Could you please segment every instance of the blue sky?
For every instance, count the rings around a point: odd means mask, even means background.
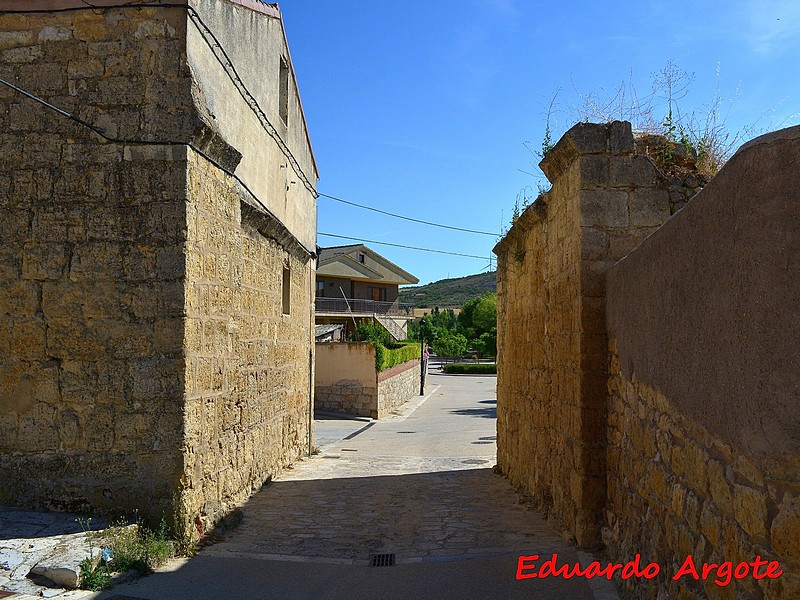
[[[555,140],[578,119],[582,95],[608,96],[625,80],[643,97],[652,93],[652,75],[671,62],[694,77],[688,95],[678,101],[684,112],[709,105],[719,88],[727,128],[733,132],[752,127],[756,133],[800,123],[800,79],[797,75],[800,56],[800,3],[795,0],[703,1],[542,2],[518,0],[367,1],[285,0],[280,5],[320,175],[319,192],[409,216],[466,228],[498,233],[510,220],[515,198],[527,186],[532,194],[543,177],[534,164],[539,161],[524,145],[541,148],[548,103],[557,94],[551,122]],[[421,283],[476,273],[486,268],[497,237],[454,232],[406,222],[319,198],[318,231],[487,257],[482,260],[431,254],[371,244],[372,248],[420,278]],[[319,236],[320,246],[341,245],[348,241]],[[667,112],[663,99],[655,98],[656,118]]]

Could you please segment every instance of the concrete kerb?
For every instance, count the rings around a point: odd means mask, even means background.
[[[314,415],[316,419],[320,417],[347,420],[351,420],[369,422],[374,420],[371,417],[354,415],[342,412],[314,409]]]
[[[415,397],[415,399],[407,401],[399,408],[397,413],[393,413],[382,421],[393,422],[399,422],[403,421],[409,417],[433,395],[441,386],[436,384],[426,395]]]

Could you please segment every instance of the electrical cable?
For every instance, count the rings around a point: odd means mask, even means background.
[[[362,239],[350,236],[318,232],[318,235],[336,238],[352,240],[358,242],[362,242],[395,247],[414,250],[448,255],[486,260],[487,256],[481,256],[465,254],[433,249],[424,248],[412,246],[373,240]]]
[[[314,185],[309,181],[293,154],[274,126],[269,120],[256,99],[247,88],[226,51],[212,31],[206,24],[194,7],[187,4],[133,0],[129,3],[105,7],[92,4],[86,0],[80,0],[86,7],[67,7],[53,10],[39,9],[5,11],[0,11],[0,14],[29,13],[35,14],[80,11],[89,9],[93,12],[97,11],[134,8],[174,8],[186,10],[190,18],[208,47],[249,107],[254,113],[264,129],[276,142],[307,190],[316,196],[317,192]],[[214,50],[216,45],[223,58]],[[209,37],[213,40],[213,44],[209,41]]]
[[[186,141],[149,141],[121,139],[108,135],[105,130],[62,109],[1,78],[0,83],[28,98],[40,104],[62,116],[90,130],[97,135],[109,142],[126,145],[159,146],[185,146],[190,148],[197,154],[228,175],[235,179],[258,204],[271,219],[285,227],[269,208],[258,198],[241,178],[190,142]],[[310,257],[316,257],[315,253],[304,246],[293,234],[292,237]]]
[[[197,11],[189,5],[164,2],[160,3],[133,0],[129,3],[111,7],[103,7],[92,4],[86,0],[81,0],[86,7],[95,10],[107,10],[121,8],[143,8],[152,7],[185,9],[201,36],[240,94],[259,120],[265,130],[275,141],[284,155],[292,164],[292,168],[300,178],[305,188],[317,198],[324,197],[338,202],[403,220],[456,231],[497,237],[501,234],[447,225],[406,216],[346,200],[327,194],[318,193],[312,183],[308,180],[298,162],[274,126],[269,120],[258,102],[245,85],[229,56],[213,32],[202,19]],[[78,123],[90,129],[108,141],[119,143],[178,145],[188,145],[196,152],[236,179],[263,208],[272,214],[238,176],[224,168],[197,148],[187,142],[146,142],[116,139],[108,136],[103,130],[1,79],[3,84]],[[0,13],[13,12],[63,12],[86,9],[74,8],[65,8],[52,11],[42,10],[20,11],[0,11]],[[220,51],[222,58],[215,52],[215,47]]]
[[[360,208],[372,211],[393,217],[409,221],[442,228],[458,231],[495,237],[499,237],[501,234],[468,229],[454,226],[446,225],[409,217],[393,213],[372,207],[360,204],[322,193],[318,193],[317,197],[324,197],[339,202]]]

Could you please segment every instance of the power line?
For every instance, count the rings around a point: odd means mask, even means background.
[[[427,225],[437,227],[458,231],[496,237],[502,234],[481,231],[469,229],[432,222],[405,216],[360,204],[319,192],[316,196],[328,198],[335,201],[396,218]]]
[[[206,44],[227,75],[269,136],[273,138],[299,178],[304,187],[311,193],[316,196],[316,189],[306,176],[299,163],[275,127],[269,120],[258,102],[246,86],[241,78],[229,56],[213,32],[203,20],[198,12],[191,5],[168,2],[153,2],[146,0],[132,0],[127,3],[114,6],[97,6],[85,0],[81,0],[85,7],[68,7],[56,9],[3,10],[0,14],[18,13],[22,12],[36,14],[47,13],[80,11],[89,9],[93,12],[115,9],[168,8],[174,8],[186,10],[189,17]]]
[[[314,257],[315,253],[304,246],[256,195],[239,176],[219,163],[202,150],[190,142],[169,140],[164,141],[140,140],[131,140],[118,138],[108,135],[105,130],[66,111],[1,78],[0,83],[68,119],[90,130],[97,135],[109,142],[126,145],[155,146],[186,146],[239,183],[242,187],[258,204],[261,208],[279,227],[288,232],[295,241],[308,255]]]
[[[318,232],[318,235],[355,241],[395,247],[414,250],[448,255],[486,260],[487,256],[481,256],[465,254],[433,249],[424,248],[406,245],[357,238],[350,236],[345,236],[334,234]]]

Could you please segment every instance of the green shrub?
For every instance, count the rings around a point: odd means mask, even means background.
[[[391,337],[388,331],[380,325],[372,321],[364,321],[356,324],[356,334],[354,338],[360,341],[368,341],[385,345],[390,343]]]
[[[420,358],[420,347],[418,344],[406,345],[399,345],[395,348],[388,348],[382,344],[374,344],[376,351],[375,365],[378,372],[382,371],[402,363],[412,360]]]
[[[496,374],[496,363],[454,363],[445,365],[444,368],[445,373],[452,374]]]

